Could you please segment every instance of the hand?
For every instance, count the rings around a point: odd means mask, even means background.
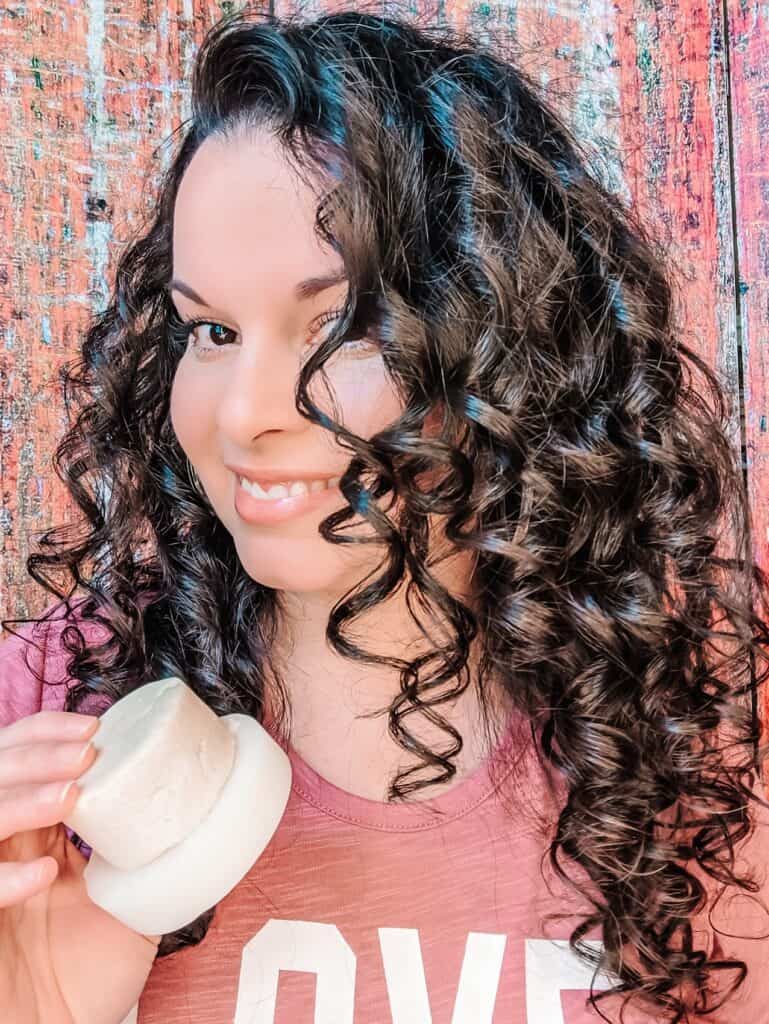
[[[98,751],[88,742],[96,731],[98,719],[70,712],[40,711],[0,729],[0,1005],[4,1024],[120,1024],[137,1002],[153,964],[161,936],[145,936],[125,926],[91,901],[82,876],[87,860],[68,838],[63,822],[74,807],[80,789],[75,781],[64,797],[60,794],[67,782],[77,779],[93,762]]]

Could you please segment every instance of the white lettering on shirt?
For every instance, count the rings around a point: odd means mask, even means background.
[[[280,971],[298,971],[316,974],[314,1024],[353,1024],[357,958],[336,925],[296,920],[270,919],[243,948],[234,1024],[274,1024]],[[593,981],[593,968],[579,960],[565,940],[525,939],[525,976],[527,1024],[565,1024],[560,992],[572,990],[607,989],[614,983],[600,972]],[[418,930],[382,927],[378,932],[392,1024],[433,1024]],[[451,1024],[492,1024],[507,938],[505,934],[469,932],[466,942]],[[585,944],[599,952],[602,943],[585,939]]]
[[[527,1024],[565,1024],[560,993],[565,990],[590,990],[594,969],[578,959],[565,940],[525,939],[525,965]],[[598,973],[593,984],[593,990],[606,990],[614,984],[606,975]],[[603,945],[599,940],[584,940],[584,945],[598,952]]]
[[[418,933],[417,929],[378,928],[386,983],[393,1024],[432,1024],[425,974]],[[467,939],[451,1024],[491,1024],[507,937],[503,934],[470,932]]]
[[[336,926],[317,922],[269,919],[243,949],[234,1024],[273,1024],[277,998],[279,970],[312,972],[317,975],[314,1024],[353,1024],[356,957]]]

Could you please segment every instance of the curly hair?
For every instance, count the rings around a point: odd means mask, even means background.
[[[392,737],[420,761],[390,780],[390,800],[452,777],[463,737],[439,714],[438,705],[466,689],[469,645],[480,638],[479,689],[493,672],[530,726],[540,759],[566,793],[547,853],[557,873],[576,887],[574,864],[592,883],[589,914],[569,939],[578,956],[592,955],[580,939],[595,925],[603,931],[600,966],[619,980],[616,989],[590,994],[594,1006],[612,990],[661,1010],[671,1022],[689,1019],[685,991],[694,990],[699,1013],[711,1007],[713,979],[730,970],[738,987],[748,970],[743,960],[710,957],[695,945],[692,922],[707,900],[709,882],[754,893],[755,883],[735,870],[735,846],[751,833],[761,738],[756,694],[765,677],[767,579],[751,555],[751,524],[742,470],[729,439],[727,391],[712,368],[682,342],[674,314],[674,279],[662,248],[633,211],[601,184],[588,152],[513,59],[472,37],[357,10],[302,20],[244,11],[218,21],[203,41],[193,70],[191,115],[162,181],[150,222],[119,258],[110,304],[90,323],[78,358],[61,370],[67,413],[77,401],[79,414],[54,453],[53,466],[82,513],[81,523],[47,530],[26,565],[33,579],[67,603],[78,588],[87,594],[79,613],[107,627],[105,643],[87,645],[77,625],[62,632],[73,681],[66,709],[79,711],[94,694],[112,701],[156,677],[179,674],[218,713],[244,712],[263,720],[268,695],[280,697],[279,729],[286,731],[288,697],[269,652],[281,619],[281,594],[250,579],[239,562],[232,539],[194,485],[169,419],[169,393],[182,349],[169,291],[173,205],[185,169],[204,139],[267,126],[306,181],[332,183],[319,198],[314,230],[343,257],[350,287],[338,325],[302,366],[294,395],[301,415],[331,432],[353,457],[340,485],[348,506],[323,520],[319,532],[330,543],[357,543],[338,529],[357,512],[370,521],[386,551],[379,576],[337,601],[327,624],[327,640],[340,655],[374,664],[382,659],[344,636],[344,625],[408,581],[409,603],[445,617],[454,637],[427,656],[399,662],[401,689],[387,710]],[[309,400],[309,380],[360,326],[376,337],[405,409],[397,421],[367,440],[348,431]],[[428,570],[426,512],[440,517],[447,541],[476,558],[474,607],[451,596]],[[442,753],[422,744],[407,727],[414,710],[443,727],[454,745]],[[213,911],[161,942],[160,956],[202,939]],[[376,501],[391,493],[403,500],[397,522]],[[442,414],[437,436],[423,437],[424,420],[435,409]]]

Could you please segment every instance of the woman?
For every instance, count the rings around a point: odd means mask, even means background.
[[[200,48],[193,76],[193,113],[160,191],[153,223],[120,259],[112,301],[87,332],[79,374],[67,374],[68,397],[82,393],[83,411],[57,451],[57,465],[84,514],[85,530],[49,532],[27,568],[59,601],[44,619],[42,658],[23,659],[32,631],[4,642],[0,901],[10,969],[28,971],[4,990],[19,1019],[118,1024],[139,997],[139,1024],[314,1021],[571,1023],[672,1021],[757,1019],[768,993],[759,971],[765,922],[756,869],[761,859],[757,776],[759,728],[751,701],[764,677],[766,578],[751,562],[747,502],[725,427],[724,395],[715,374],[677,339],[669,272],[629,210],[600,186],[570,132],[517,68],[478,45],[392,19],[345,11],[306,24],[241,14],[218,23]],[[217,712],[254,714],[291,756],[295,783],[285,817],[263,857],[219,906],[173,936],[138,936],[89,903],[81,878],[88,850],[62,827],[78,789],[37,800],[40,783],[73,781],[92,763],[95,714],[144,682],[179,674]],[[725,515],[738,554],[715,553]],[[687,375],[695,366],[711,390],[713,409]],[[53,579],[65,567],[75,584],[68,592]]]

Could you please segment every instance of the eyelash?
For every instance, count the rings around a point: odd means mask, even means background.
[[[187,342],[195,328],[202,325],[222,328],[233,333],[237,333],[220,324],[200,318],[194,318],[186,320],[180,319],[178,315],[172,314],[171,321],[171,333],[175,342],[180,343]],[[317,333],[325,324],[330,322],[342,312],[341,308],[323,313],[316,321],[313,333]],[[193,340],[191,347],[199,353],[210,353],[226,345],[215,345],[211,348],[202,347],[197,340]],[[347,344],[353,343],[364,346],[370,345],[370,340],[364,337],[360,339],[352,339]]]

